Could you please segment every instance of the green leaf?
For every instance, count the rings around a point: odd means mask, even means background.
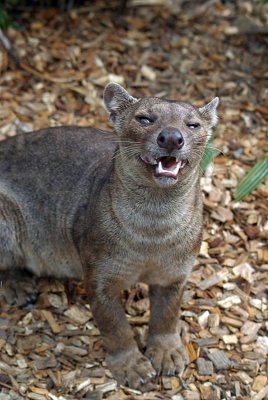
[[[6,11],[3,5],[1,3],[0,6],[0,28],[5,29],[7,29],[9,25],[9,19]]]
[[[210,164],[214,157],[217,152],[217,150],[213,148],[212,144],[211,144],[216,134],[216,132],[214,132],[209,139],[205,149],[204,155],[201,162],[200,167],[201,167],[201,171],[204,173],[208,166]]]
[[[268,155],[263,159],[258,161],[240,182],[235,190],[234,195],[234,200],[239,201],[252,192],[268,175]]]

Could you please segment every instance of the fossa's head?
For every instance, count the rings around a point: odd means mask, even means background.
[[[151,97],[137,99],[128,94],[126,90],[118,84],[109,83],[104,90],[104,103],[110,115],[110,120],[119,138],[120,148],[119,156],[123,158],[121,165],[140,181],[149,181],[160,186],[171,186],[176,184],[191,171],[198,168],[204,152],[212,127],[217,123],[217,115],[216,110],[219,99],[215,98],[205,106],[197,108],[188,103],[174,101]]]

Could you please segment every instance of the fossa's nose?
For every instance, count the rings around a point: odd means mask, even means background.
[[[184,144],[184,140],[183,136],[181,132],[173,128],[167,128],[163,130],[162,130],[158,136],[157,138],[157,142],[159,146],[159,147],[164,148],[171,151],[171,150],[180,149],[182,148]]]

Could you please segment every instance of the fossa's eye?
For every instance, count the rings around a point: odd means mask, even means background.
[[[147,125],[151,124],[155,122],[155,119],[149,116],[141,115],[139,115],[134,118],[142,125]]]
[[[191,129],[196,129],[200,127],[200,124],[198,123],[188,123],[187,126]]]

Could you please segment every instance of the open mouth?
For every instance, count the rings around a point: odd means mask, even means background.
[[[184,168],[187,162],[186,160],[178,160],[176,157],[168,156],[161,157],[152,161],[149,160],[149,158],[140,156],[142,157],[141,158],[145,163],[150,165],[153,166],[156,178],[157,177],[169,177],[175,179],[177,179],[180,170]]]

